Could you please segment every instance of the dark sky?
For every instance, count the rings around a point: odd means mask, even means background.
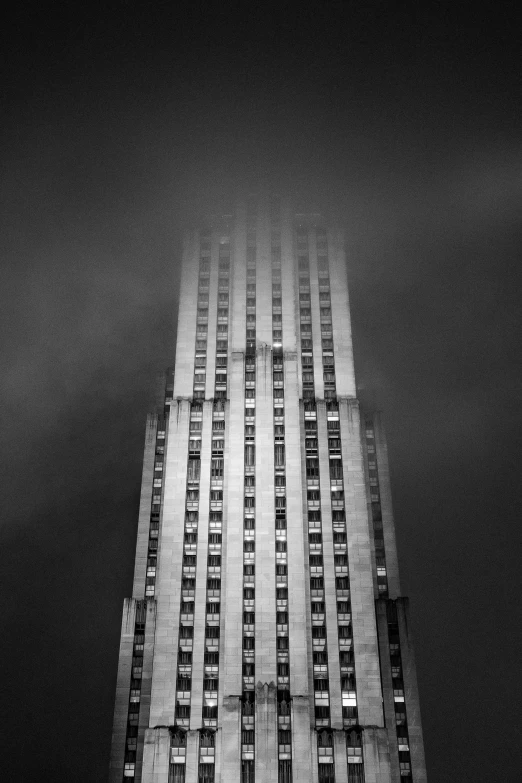
[[[2,234],[2,389],[4,506],[1,531],[2,593],[4,602],[2,771],[5,781],[99,783],[107,773],[122,597],[130,595],[145,417],[154,374],[173,361],[181,226],[205,200],[220,201],[237,185],[267,184],[294,194],[302,208],[325,209],[346,226],[357,367],[362,396],[381,408],[386,416],[404,594],[411,597],[430,783],[517,783],[521,780],[520,691],[520,359],[519,352],[522,165],[520,56],[514,3],[412,5],[377,2],[280,3],[276,7],[244,3],[83,4],[68,7],[20,4],[10,26],[5,26],[1,154]]]

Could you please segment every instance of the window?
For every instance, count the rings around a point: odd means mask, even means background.
[[[319,463],[317,458],[307,458],[306,463],[306,472],[307,478],[319,477]]]
[[[188,481],[195,481],[199,480],[200,476],[200,467],[201,463],[199,459],[189,459],[188,464]]]

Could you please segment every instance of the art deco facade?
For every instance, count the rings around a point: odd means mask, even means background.
[[[110,782],[175,783],[401,783],[426,781],[415,667],[408,625],[408,602],[400,590],[385,438],[379,416],[361,411],[356,395],[343,234],[324,226],[319,216],[297,215],[277,199],[252,199],[239,204],[233,213],[185,234],[175,370],[167,375],[157,410],[148,417],[133,594],[124,605],[110,776]]]

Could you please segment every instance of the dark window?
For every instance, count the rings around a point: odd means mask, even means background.
[[[278,783],[292,783],[292,764],[291,760],[280,760],[278,764]]]
[[[255,783],[254,760],[242,760],[241,765],[241,783]]]
[[[199,767],[198,779],[198,783],[214,783],[214,764],[200,764]],[[217,717],[217,707],[207,707],[203,706],[203,713],[204,717]],[[205,711],[216,711],[216,716],[205,715]]]

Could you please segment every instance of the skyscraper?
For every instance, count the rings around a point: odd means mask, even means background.
[[[426,777],[414,661],[409,629],[407,599],[401,596],[385,440],[380,416],[360,410],[355,383],[343,232],[325,226],[320,216],[296,214],[276,197],[244,199],[233,211],[185,233],[175,369],[167,374],[156,409],[147,422],[133,595],[124,605],[110,775],[110,783],[132,780],[147,783],[346,783],[424,783]]]

